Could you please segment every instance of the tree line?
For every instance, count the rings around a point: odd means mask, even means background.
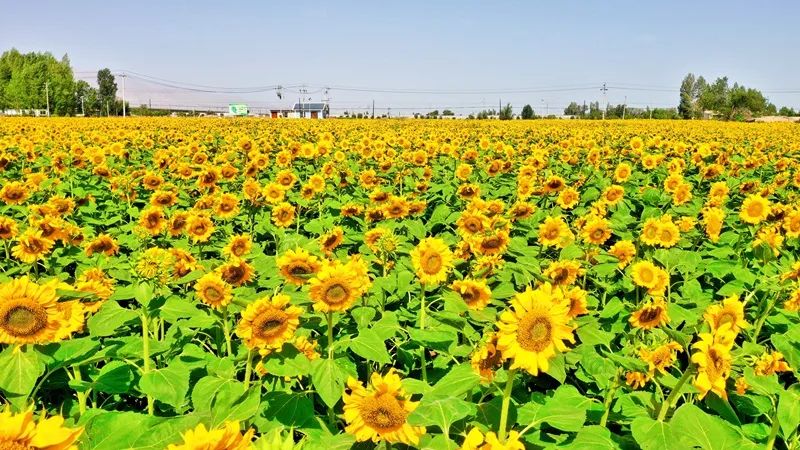
[[[22,111],[41,110],[49,109],[51,114],[65,116],[82,114],[88,116],[122,115],[122,103],[117,97],[117,86],[114,75],[106,68],[97,71],[97,89],[84,80],[76,80],[67,54],[58,60],[49,52],[38,52],[22,53],[13,48],[0,55],[0,110],[18,110]]]

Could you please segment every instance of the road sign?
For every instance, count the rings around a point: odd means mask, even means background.
[[[229,104],[229,114],[235,116],[247,116],[249,111],[247,105],[243,104]]]

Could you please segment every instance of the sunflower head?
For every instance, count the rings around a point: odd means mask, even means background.
[[[452,252],[442,240],[437,238],[425,238],[411,252],[412,263],[419,279],[422,284],[434,285],[445,281],[453,263],[453,256]]]
[[[54,449],[74,450],[78,447],[74,444],[83,432],[82,428],[70,428],[64,427],[64,418],[60,416],[53,416],[46,419],[43,415],[38,422],[34,422],[33,409],[15,415],[9,410],[0,410],[0,450]]]
[[[225,422],[221,428],[208,430],[203,424],[199,424],[196,428],[189,430],[182,434],[183,443],[179,444],[170,444],[166,450],[189,450],[212,449],[237,450],[247,450],[251,448],[255,430],[251,429],[242,434],[239,423],[235,422]]]
[[[247,306],[237,327],[237,333],[250,349],[261,348],[279,348],[286,342],[291,340],[299,324],[299,319],[302,309],[291,305],[289,296],[282,294],[278,294],[271,298],[264,297]]]
[[[42,344],[55,341],[62,328],[68,325],[64,318],[64,314],[59,307],[56,294],[56,283],[51,282],[44,285],[40,285],[23,276],[0,285],[0,344]]]
[[[322,265],[317,256],[313,255],[301,248],[288,251],[277,258],[277,264],[281,273],[288,282],[297,285],[302,285],[308,282],[320,269]]]

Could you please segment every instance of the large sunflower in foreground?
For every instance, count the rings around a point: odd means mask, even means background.
[[[525,292],[517,294],[511,302],[511,309],[505,311],[500,316],[497,348],[501,351],[504,359],[513,359],[511,368],[523,368],[534,376],[549,369],[549,360],[558,352],[568,351],[564,341],[574,342],[573,327],[568,324],[569,303],[565,301],[561,290],[553,288],[548,282],[534,290],[528,288]]]
[[[199,424],[196,428],[189,430],[182,434],[183,444],[170,444],[166,450],[205,450],[209,449],[220,450],[247,450],[251,448],[251,444],[255,430],[250,429],[242,435],[238,422],[227,422],[219,429],[208,430],[203,424]]]
[[[12,249],[12,255],[21,261],[28,264],[32,264],[39,260],[43,259],[51,250],[55,242],[42,236],[41,231],[30,228],[18,237],[18,243]]]
[[[443,240],[436,238],[426,238],[421,241],[411,252],[412,263],[416,273],[422,284],[437,284],[446,280],[448,273],[452,267],[453,263],[453,253],[447,246]]]
[[[349,393],[345,392],[343,397],[344,405],[344,418],[347,423],[345,431],[355,436],[356,440],[361,442],[370,440],[376,442],[403,443],[409,445],[417,445],[420,437],[425,433],[425,428],[412,426],[407,421],[407,416],[416,409],[418,402],[413,402],[409,400],[402,387],[400,378],[392,369],[383,377],[377,372],[372,374],[369,387],[365,387],[362,383],[352,377],[348,379],[347,385]]]
[[[292,338],[299,324],[299,319],[302,309],[290,304],[290,297],[284,294],[278,294],[271,298],[264,297],[247,306],[237,327],[236,332],[250,349],[261,347],[280,348],[284,343]]]
[[[39,449],[62,450],[77,450],[75,442],[82,433],[83,428],[67,428],[63,426],[64,420],[61,416],[55,416],[48,418],[40,418],[39,423],[34,423],[32,410],[17,414],[7,411],[0,411],[0,450],[32,450]]]
[[[41,344],[53,341],[63,325],[63,315],[58,305],[54,282],[40,286],[26,277],[22,277],[0,285],[0,344]]]

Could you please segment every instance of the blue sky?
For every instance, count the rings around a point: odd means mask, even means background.
[[[309,85],[307,97],[320,100],[323,86],[330,86],[331,103],[336,109],[365,110],[374,98],[379,114],[394,106],[394,113],[449,108],[464,113],[510,101],[517,109],[528,102],[539,112],[546,107],[554,114],[570,101],[603,101],[600,84],[609,83],[608,102],[658,106],[677,105],[677,89],[683,76],[690,71],[712,79],[720,75],[763,90],[774,104],[800,107],[800,33],[796,32],[800,1],[671,1],[667,2],[613,1],[482,2],[470,1],[335,2],[137,1],[117,2],[107,1],[3,1],[0,17],[0,47],[52,52],[58,57],[68,52],[78,76],[90,79],[98,68],[107,67],[185,83],[224,87]],[[300,95],[295,88],[286,88],[283,101],[272,91],[241,94],[193,92],[148,83],[132,76],[127,79],[126,92],[131,103],[187,105],[226,104],[234,100],[257,106],[286,106]],[[430,93],[358,92],[335,87],[355,87],[382,90],[434,91]],[[794,89],[795,93],[769,92]],[[529,92],[498,92],[525,89]]]

